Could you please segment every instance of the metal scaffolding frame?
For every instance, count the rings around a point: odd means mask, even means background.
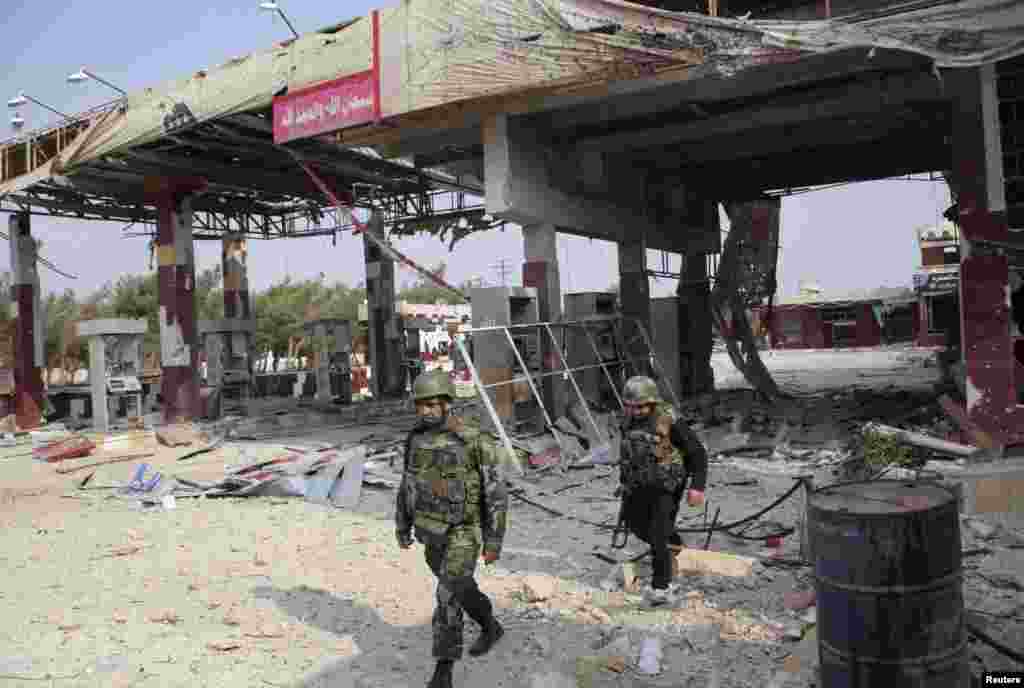
[[[641,339],[647,348],[649,362],[654,371],[654,378],[660,389],[667,390],[674,407],[678,408],[679,401],[654,352],[651,340],[642,322],[617,316],[596,316],[577,321],[559,322],[541,322],[502,326],[471,328],[464,332],[467,338],[484,333],[502,333],[513,353],[521,372],[506,380],[488,384],[483,384],[476,366],[461,338],[453,340],[466,364],[479,397],[508,455],[508,462],[522,475],[523,468],[516,459],[515,449],[490,397],[489,391],[501,387],[526,382],[538,406],[547,431],[552,433],[564,457],[566,448],[562,438],[563,432],[555,425],[538,388],[537,380],[563,375],[569,381],[596,436],[607,442],[612,438],[602,432],[590,410],[590,405],[573,374],[588,370],[601,369],[617,400],[621,412],[625,409],[618,389],[623,380],[617,384],[611,370],[616,367],[632,366],[634,376],[645,369],[637,358],[629,355],[630,347]],[[561,365],[561,369],[538,373],[531,372],[510,331],[538,329],[538,336],[546,332]],[[558,341],[553,328],[562,328],[563,336],[567,328],[583,329],[598,363],[570,367],[564,353],[564,345]],[[598,326],[612,327],[616,339],[616,358],[608,361],[601,354],[592,330]],[[639,334],[626,344],[621,332],[623,323],[631,323]]]
[[[309,202],[298,212],[294,203],[282,208],[240,195],[230,200],[221,195],[216,203],[205,201],[201,196],[194,201],[192,216],[195,240],[220,240],[224,234],[240,233],[251,239],[274,239],[331,236],[356,230],[357,226],[350,214]],[[25,212],[37,216],[117,222],[145,226],[129,236],[154,237],[156,232],[156,208],[141,203],[133,204],[102,196],[79,194],[53,185],[38,184],[29,189],[0,198],[0,212]],[[394,230],[408,223],[455,224],[464,219],[474,223],[487,216],[483,201],[471,202],[469,194],[459,191],[435,190],[415,200],[390,196],[373,203],[365,201],[356,206],[366,210],[379,209],[383,214],[384,223]]]

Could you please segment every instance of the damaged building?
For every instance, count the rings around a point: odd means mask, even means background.
[[[552,542],[566,523],[597,528],[602,539],[617,526],[609,482],[588,503],[602,521],[559,500],[569,468],[594,471],[594,481],[614,476],[623,380],[632,375],[654,376],[662,396],[702,428],[716,458],[751,449],[790,467],[745,478],[736,464],[721,466],[722,488],[771,488],[776,495],[752,521],[796,494],[806,501],[786,506],[795,525],[754,532],[691,512],[682,531],[706,539],[684,550],[691,574],[705,573],[708,559],[747,582],[755,569],[829,562],[847,578],[819,576],[821,644],[810,638],[826,686],[881,684],[898,676],[914,685],[964,685],[969,662],[960,591],[962,544],[950,535],[968,515],[988,514],[1007,530],[1020,525],[1024,467],[1012,455],[1024,442],[1024,405],[1019,403],[1021,290],[1017,271],[1024,246],[1024,4],[993,1],[898,3],[881,1],[633,3],[617,0],[409,0],[142,91],[0,144],[0,207],[8,216],[16,325],[9,383],[17,431],[34,431],[32,455],[63,475],[105,464],[62,465],[104,445],[111,398],[135,405],[147,365],[134,343],[146,329],[136,321],[83,320],[81,334],[93,338],[90,361],[97,438],[46,443],[41,314],[34,216],[141,223],[152,236],[159,287],[159,415],[154,432],[167,448],[201,445],[169,460],[216,455],[218,478],[188,478],[156,496],[145,464],[119,490],[123,498],[176,510],[174,498],[251,496],[273,484],[275,498],[300,497],[316,505],[355,508],[368,464],[386,489],[393,489],[402,438],[374,439],[360,424],[408,421],[413,332],[445,330],[472,395],[458,409],[473,407],[501,450],[516,500],[553,518]],[[795,188],[940,172],[952,191],[956,251],[923,239],[919,294],[809,295],[794,303],[775,302],[781,199]],[[942,409],[968,444],[874,423],[861,434],[900,459],[855,489],[812,481],[842,477],[847,449],[796,446],[816,413],[828,438],[866,418],[865,403],[839,409],[836,392],[795,401],[774,380],[757,349],[760,322],[777,347],[843,348],[909,340],[960,344],[962,399],[943,398]],[[312,236],[360,242],[367,284],[365,341],[351,325],[312,315],[299,333],[310,368],[262,384],[318,396],[307,416],[350,425],[346,438],[266,451],[232,447],[237,466],[216,453],[227,443],[287,437],[305,422],[294,409],[255,413],[248,395],[257,388],[248,253],[255,242]],[[396,249],[397,238],[426,233],[449,245],[506,223],[523,228],[522,286],[461,291]],[[581,293],[564,300],[556,243],[560,233],[616,243],[619,297]],[[195,300],[195,241],[220,242],[224,280],[223,319],[198,321]],[[947,602],[933,628],[918,629],[932,598],[907,597],[906,620],[846,614],[847,594],[888,595],[892,590],[940,592]],[[472,305],[456,315],[396,306],[396,271],[403,266]],[[715,330],[755,392],[736,395],[745,409],[723,420],[711,360]],[[939,552],[928,566],[858,565],[886,557],[870,545],[897,537],[883,529],[925,531],[933,514],[941,537],[899,540],[901,563]],[[757,548],[791,537],[789,557],[753,556],[738,561],[708,549],[714,532]],[[271,573],[271,556],[239,547],[238,567],[220,572],[226,581]],[[964,459],[912,472],[894,446],[908,445]],[[361,584],[381,573],[356,568],[379,554],[370,535],[357,535],[360,555],[343,565]],[[625,606],[642,553],[612,563],[623,576],[608,585]],[[283,608],[317,594],[302,581],[289,590],[259,589]],[[753,625],[705,608],[702,593],[688,596],[682,616],[696,608],[732,629]],[[907,650],[883,642],[897,622],[926,638]],[[829,533],[858,533],[861,517],[882,529],[850,549]],[[651,300],[651,275],[678,280],[674,298]],[[202,443],[187,426],[203,416],[227,416]],[[803,632],[765,623],[757,641],[797,640]],[[679,256],[679,271],[651,270],[648,251]],[[211,653],[239,650],[241,637],[210,639]],[[526,596],[531,604],[559,597],[534,585]],[[286,638],[261,626],[243,638]],[[722,681],[722,660],[700,678]],[[181,619],[163,610],[154,622],[172,626]],[[302,511],[274,525],[308,524]],[[851,634],[842,623],[853,618],[864,625]],[[375,403],[350,398],[366,387]],[[325,535],[307,550],[326,552]],[[273,536],[252,532],[256,548]],[[731,225],[723,238],[720,208]]]

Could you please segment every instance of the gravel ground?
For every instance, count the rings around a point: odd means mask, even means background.
[[[287,498],[179,499],[175,510],[143,510],[106,487],[126,482],[135,467],[129,462],[100,469],[86,490],[77,490],[71,477],[23,457],[0,458],[0,555],[6,575],[0,595],[0,686],[146,686],[402,688],[424,686],[431,672],[430,625],[434,586],[419,546],[404,552],[393,543],[393,491],[366,488],[357,510],[341,511]],[[810,686],[814,670],[806,661],[797,673],[779,673],[784,657],[798,650],[797,638],[807,622],[783,607],[783,594],[811,587],[808,570],[758,565],[749,577],[686,576],[679,579],[684,595],[673,608],[651,611],[622,589],[621,569],[594,556],[595,551],[623,560],[646,549],[632,540],[623,552],[609,549],[610,532],[572,518],[557,518],[515,498],[503,559],[479,573],[482,588],[494,599],[508,634],[489,656],[459,663],[455,685],[542,688],[625,686]],[[802,469],[783,459],[723,459],[713,462],[707,494],[711,513],[720,508],[722,521],[737,520],[769,504],[805,469],[825,481],[835,464],[814,464],[835,448],[819,444]],[[968,607],[981,609],[1007,645],[1023,646],[1024,599],[1014,586],[1024,565],[1016,553],[965,528],[965,546],[989,545],[993,554],[971,558],[965,590]],[[753,408],[746,393],[727,393],[704,432],[710,445],[738,429],[771,439],[784,421],[793,427],[792,442],[822,442],[847,430],[835,421],[842,403],[832,399],[827,413],[812,414],[822,397],[785,412]],[[552,508],[594,523],[612,523],[617,512],[614,469],[602,467],[549,474],[530,482],[530,497]],[[214,480],[243,456],[273,456],[283,445],[239,442],[179,464],[174,459],[184,451],[162,448],[148,462],[169,473],[196,480]],[[895,351],[866,379],[849,364],[846,381],[881,390],[905,371],[907,351]],[[634,664],[642,640],[661,638],[664,672],[656,677],[638,676]],[[710,549],[762,557],[771,553],[762,544],[715,534]],[[792,499],[764,518],[783,526],[795,525],[801,503]],[[830,363],[787,356],[791,369],[835,370],[836,353],[828,353]],[[344,441],[367,434],[362,430],[312,432],[302,440]],[[681,526],[703,524],[704,510],[683,508]],[[799,539],[785,537],[780,556],[798,557]],[[935,371],[919,363],[910,376],[911,387]],[[983,648],[978,655],[991,668],[1009,667]],[[848,396],[849,416],[855,418],[863,401]],[[607,668],[610,658],[626,659],[622,672]],[[467,644],[476,637],[476,625],[467,620]],[[703,548],[704,536],[692,535],[687,544]],[[818,373],[793,373],[795,380],[813,378]]]

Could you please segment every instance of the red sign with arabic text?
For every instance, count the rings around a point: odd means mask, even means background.
[[[328,82],[297,92],[273,98],[273,141],[278,144],[298,139],[307,138],[374,121],[378,114],[374,71],[370,70]]]

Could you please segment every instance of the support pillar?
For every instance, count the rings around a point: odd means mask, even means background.
[[[559,271],[557,257],[557,228],[550,224],[523,226],[524,246],[523,286],[537,289],[538,318],[542,322],[556,322],[562,319],[562,302]],[[565,382],[556,375],[542,379],[541,391],[545,406],[553,419],[564,416],[568,401]],[[561,369],[561,361],[546,332],[541,335],[541,356],[543,372],[549,372]],[[564,337],[563,328],[552,328],[552,332],[561,343]]]
[[[620,242],[618,248],[620,307],[622,316],[626,321],[623,330],[627,356],[635,361],[631,375],[653,375],[648,348],[639,332],[629,326],[629,321],[638,321],[651,333],[649,278],[646,271],[646,242]]]
[[[982,428],[1011,442],[1024,440],[1024,407],[1017,403],[1013,351],[1010,330],[1010,303],[1008,259],[998,245],[1009,243],[1011,239],[1007,220],[995,66],[987,65],[979,68],[947,70],[943,75],[953,105],[953,160],[950,186],[958,207],[961,242],[960,297],[962,353],[966,371],[966,399],[968,417]]]
[[[679,352],[679,376],[683,398],[693,397],[714,391],[714,375],[710,362],[713,345],[711,295],[706,253],[689,252],[683,255],[681,277],[677,289],[678,302]]]
[[[17,305],[17,322],[15,334],[15,407],[16,421],[21,430],[39,427],[45,406],[42,372],[45,362],[44,342],[45,336],[40,299],[40,288],[36,262],[37,254],[37,245],[31,234],[30,214],[26,213],[13,213],[9,218],[13,299]]]
[[[161,378],[161,392],[165,422],[190,421],[199,417],[202,413],[199,389],[199,355],[200,351],[195,308],[195,267],[190,194],[202,187],[202,183],[193,181],[159,180],[159,188],[150,192],[157,209],[157,242],[158,264],[159,316],[162,373]]]
[[[370,383],[373,396],[377,400],[399,398],[404,394],[404,378],[402,360],[404,334],[399,315],[395,311],[395,263],[368,237],[364,235],[364,246],[367,282],[369,358],[371,369]],[[374,213],[369,220],[366,232],[373,232],[378,239],[384,239],[383,222],[379,214]]]
[[[254,321],[249,291],[247,264],[247,239],[243,233],[231,233],[224,236],[222,242],[222,261],[224,316],[226,320],[243,321]],[[247,402],[253,386],[255,369],[254,362],[255,351],[254,330],[241,328],[232,333],[230,350],[232,355],[245,355],[245,365],[249,380],[248,391],[243,393],[243,405]]]
[[[222,241],[222,263],[224,310],[225,319],[235,319],[248,320],[252,318],[247,273],[247,242],[245,234],[226,234]]]

